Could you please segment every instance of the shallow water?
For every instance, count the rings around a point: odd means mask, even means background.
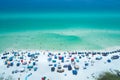
[[[60,50],[64,51],[71,50],[99,50],[111,47],[115,47],[120,45],[120,32],[118,31],[110,31],[108,32],[100,30],[91,30],[91,31],[84,29],[86,30],[74,30],[74,31],[70,29],[71,30],[64,30],[44,31],[33,31],[21,32],[17,32],[6,34],[4,34],[0,35],[0,40],[1,44],[0,47],[1,51],[7,49],[33,49],[50,50]],[[64,32],[67,31],[69,32]]]
[[[43,1],[34,0],[28,1],[14,1],[16,0],[10,1],[6,0],[4,1],[0,1],[0,51],[2,51],[10,48],[14,49],[39,49],[60,50],[79,50],[83,49],[88,50],[104,49],[110,47],[120,46],[120,9],[119,2],[111,0],[112,1],[106,0],[103,2],[100,0],[92,0],[91,2],[87,1],[80,0],[68,1],[60,0],[62,1],[54,1],[56,0],[48,1],[47,0]]]

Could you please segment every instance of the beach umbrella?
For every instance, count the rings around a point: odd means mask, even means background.
[[[23,63],[23,60],[21,60],[21,63]]]
[[[45,80],[43,76],[41,79],[41,80]]]
[[[109,59],[106,61],[109,63],[111,63],[111,60]]]
[[[54,64],[54,67],[58,66],[56,65],[58,64]]]
[[[71,58],[72,63],[74,60],[74,58]]]
[[[59,60],[63,59],[62,58],[62,56],[59,56]]]
[[[77,70],[72,70],[73,75],[77,75],[78,74]]]

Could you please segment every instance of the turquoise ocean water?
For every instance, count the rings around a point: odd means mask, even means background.
[[[73,0],[75,1],[69,0],[57,0],[59,1],[53,0],[50,1],[46,0],[40,0],[42,1],[36,0],[30,0],[22,1],[24,0],[19,1],[11,0],[12,1],[7,0],[1,1],[0,2],[0,52],[9,48],[22,49],[38,49],[59,50],[78,50],[85,49],[90,50],[103,49],[109,47],[111,47],[120,46],[120,5],[119,7],[120,1],[116,0],[117,1],[111,0],[103,0],[105,1],[97,0],[89,0],[91,1],[83,0]]]

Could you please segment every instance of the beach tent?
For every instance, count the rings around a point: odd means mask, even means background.
[[[68,65],[66,64],[63,65],[64,68],[68,68]]]
[[[10,66],[13,66],[14,63],[12,62],[11,61]]]
[[[115,59],[119,59],[119,56],[117,55],[115,55],[110,58],[114,60]]]
[[[37,63],[33,62],[33,66],[37,65],[35,64]]]
[[[6,59],[7,57],[8,56],[5,56],[1,57],[1,59]]]
[[[35,55],[40,55],[39,51],[38,53],[35,53]]]
[[[101,57],[96,57],[96,60],[101,60],[103,58]]]
[[[16,52],[11,53],[15,55],[13,56],[17,56],[19,54]]]
[[[17,79],[20,80],[20,78]]]
[[[51,72],[54,72],[55,71],[55,67],[51,67]]]
[[[53,64],[49,64],[49,66],[53,66]]]
[[[20,63],[17,63],[16,65],[17,67],[20,66]]]
[[[73,75],[77,75],[78,74],[77,70],[72,70]]]
[[[58,69],[61,69],[62,68],[61,65],[58,65]]]
[[[72,66],[70,65],[68,65],[68,70],[72,70]]]
[[[10,56],[9,61],[13,61],[13,57],[11,57]]]
[[[20,71],[16,70],[15,69],[14,73],[18,73]]]
[[[12,74],[14,74],[14,71],[12,71]]]
[[[57,72],[62,73],[64,72],[64,69],[57,69]]]
[[[23,72],[25,71],[25,68],[22,68],[18,71]]]
[[[38,68],[36,67],[34,67],[34,71],[37,71]]]
[[[52,60],[53,63],[56,63],[56,60]]]
[[[42,80],[46,80],[47,77],[45,76],[40,79]]]
[[[103,55],[101,56],[106,56],[110,53],[106,52],[101,54]]]
[[[83,57],[79,56],[79,60],[80,59]]]
[[[3,53],[3,55],[8,55],[9,53],[10,52],[7,52]]]
[[[21,64],[24,65],[28,64],[27,63],[27,61],[25,61]]]
[[[58,56],[54,55],[54,59],[57,59],[57,57]]]
[[[62,62],[64,62],[64,57],[62,57]]]
[[[77,70],[80,68],[78,67],[80,66],[76,65],[73,67]]]
[[[79,62],[79,59],[76,59],[76,62]]]
[[[84,52],[78,52],[78,54],[84,54]]]
[[[53,59],[49,57],[48,60],[49,62]]]
[[[32,65],[28,65],[27,68],[30,69],[34,67]]]
[[[85,63],[85,66],[88,66],[89,64],[90,63]]]
[[[7,61],[6,60],[4,64],[7,65]]]
[[[31,55],[32,54],[28,53],[28,57],[31,57]]]
[[[96,55],[97,54],[101,54],[98,52],[92,52],[92,56]]]
[[[83,67],[83,69],[88,69],[85,67]]]
[[[23,56],[21,56],[20,59],[23,59]]]

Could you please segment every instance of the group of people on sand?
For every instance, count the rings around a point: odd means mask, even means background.
[[[52,72],[65,73],[64,76],[67,76],[66,71],[72,71],[70,72],[74,75],[78,75],[79,70],[81,69],[85,70],[86,69],[90,66],[94,66],[95,61],[101,60],[106,56],[110,55],[111,54],[115,54],[110,58],[112,59],[108,59],[107,61],[109,64],[112,60],[116,59],[119,59],[120,56],[117,54],[114,53],[120,53],[120,49],[118,49],[113,51],[107,52],[109,51],[105,52],[75,52],[77,51],[71,52],[65,52],[61,53],[57,52],[58,53],[54,52],[47,51],[47,56],[48,66],[50,67],[50,71]],[[21,51],[12,51],[8,52],[4,52],[4,53],[0,55],[1,59],[2,60],[4,61],[4,65],[8,68],[15,67],[13,71],[10,73],[14,74],[26,72],[27,73],[32,70],[35,72],[39,69],[38,65],[36,65],[40,62],[39,61],[38,57],[40,56],[41,52],[37,52]],[[45,80],[46,80],[46,77],[43,77],[40,79]],[[84,61],[83,64],[81,64],[79,63],[83,60]],[[43,52],[43,55],[46,55],[46,52]],[[16,70],[16,67],[20,67],[18,68]],[[32,75],[31,73],[30,77]]]
[[[82,69],[87,69],[88,67],[88,66],[92,65],[90,66],[94,66],[95,61],[101,60],[105,57],[111,54],[115,54],[110,58],[112,59],[109,59],[105,62],[111,63],[111,61],[115,59],[119,59],[120,56],[117,54],[114,53],[119,53],[120,51],[120,49],[116,50],[108,52],[78,52],[74,51],[76,52],[72,52],[56,53],[57,54],[53,53],[48,53],[48,59],[49,65],[51,69],[51,72],[53,72],[57,71],[58,73],[62,73],[66,71],[64,70],[71,71],[73,75],[77,75],[78,73],[79,68],[82,66],[83,66]],[[82,64],[79,63],[83,60],[85,62]]]

